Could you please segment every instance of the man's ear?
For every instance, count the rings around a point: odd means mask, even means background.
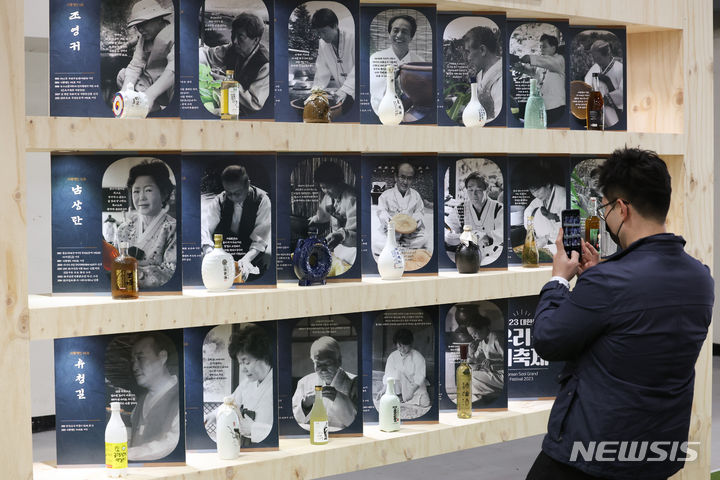
[[[163,365],[167,365],[168,355],[167,351],[165,350],[161,350],[158,355],[163,364]]]

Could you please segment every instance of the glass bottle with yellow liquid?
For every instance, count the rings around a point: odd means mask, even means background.
[[[589,95],[586,108],[586,126],[587,130],[604,130],[604,102],[602,93],[600,92],[599,79],[599,73],[593,73],[591,86],[592,90]]]
[[[468,344],[460,344],[460,363],[456,370],[457,402],[457,417],[463,419],[467,419],[472,417],[472,370],[467,360]]]
[[[310,442],[314,445],[318,445],[327,444],[329,440],[328,429],[328,416],[323,402],[322,391],[322,386],[316,384],[315,389],[315,398],[313,406],[310,413]]]
[[[530,216],[528,219],[528,226],[522,252],[522,267],[539,267],[539,254],[536,242],[534,227],[534,217]]]
[[[585,242],[591,244],[599,253],[600,249],[600,220],[597,214],[597,198],[591,196],[590,203],[590,214],[585,221]]]
[[[139,294],[138,283],[138,261],[127,253],[129,246],[127,242],[120,242],[119,247],[120,255],[113,259],[111,270],[111,290],[113,299],[137,299]]]
[[[221,120],[237,120],[239,116],[239,82],[234,79],[234,70],[226,70],[226,79],[221,84]]]

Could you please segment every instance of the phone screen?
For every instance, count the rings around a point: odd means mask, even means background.
[[[571,253],[573,250],[578,252],[579,256],[582,256],[581,245],[581,222],[580,211],[577,209],[567,209],[562,211],[561,217],[563,232],[563,245],[568,257],[571,257]]]

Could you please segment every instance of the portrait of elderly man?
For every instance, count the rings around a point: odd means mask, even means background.
[[[117,85],[121,91],[129,89],[131,85],[135,91],[142,92],[147,96],[150,112],[157,111],[167,106],[173,96],[175,84],[175,41],[174,18],[173,10],[154,0],[141,0],[133,5],[127,25],[128,29],[134,27],[140,34],[131,60],[127,67],[120,70],[116,79]]]
[[[243,255],[238,262],[243,281],[251,281],[261,277],[270,263],[272,208],[267,192],[252,184],[245,168],[240,165],[230,165],[225,168],[221,175],[223,191],[213,197],[203,197],[201,217],[201,238],[203,254],[210,252],[214,245],[214,234],[222,234],[224,239],[233,237],[238,239],[241,252],[230,251],[229,253]]]
[[[219,80],[225,79],[227,70],[234,70],[234,80],[239,81],[239,93],[240,113],[245,114],[258,111],[262,109],[269,95],[270,87],[270,54],[265,46],[261,42],[265,27],[262,19],[252,13],[244,12],[233,19],[231,30],[231,42],[214,47],[200,46],[199,62],[210,67],[213,77]]]
[[[131,348],[131,364],[136,383],[141,389],[131,416],[131,428],[128,441],[128,460],[133,461],[144,461],[160,459],[172,453],[178,444],[180,432],[179,392],[177,376],[172,374],[168,367],[170,357],[175,354],[175,348],[168,337],[159,333],[149,333],[138,337]]]
[[[469,68],[470,82],[476,81],[478,99],[487,113],[487,123],[493,120],[501,113],[503,98],[503,78],[502,61],[500,53],[500,47],[498,39],[490,28],[483,26],[477,26],[470,29],[463,37],[463,41]]]
[[[488,197],[488,180],[476,172],[472,172],[464,180],[466,198],[464,202],[451,208],[445,219],[445,243],[451,249],[458,246],[460,242],[460,235],[463,231],[463,226],[468,225],[477,238],[481,257],[481,265],[487,265],[497,260],[503,249],[504,211],[502,203]]]
[[[323,336],[314,341],[310,348],[310,358],[313,362],[314,372],[304,376],[299,380],[292,399],[292,406],[295,419],[302,428],[309,430],[309,417],[315,398],[315,385],[322,385],[323,402],[327,412],[330,432],[341,430],[351,425],[355,420],[357,413],[357,404],[359,392],[359,380],[357,375],[345,371],[342,367],[342,357],[341,346],[333,337]]]
[[[590,49],[590,53],[594,63],[585,76],[585,82],[592,86],[592,77],[594,73],[598,73],[599,85],[599,90],[603,96],[604,104],[604,115],[605,127],[613,127],[619,120],[619,114],[623,111],[624,82],[623,63],[614,57],[610,44],[607,41],[599,39],[592,43]]]

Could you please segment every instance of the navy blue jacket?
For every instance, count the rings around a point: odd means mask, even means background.
[[[659,234],[641,239],[581,275],[572,292],[555,280],[542,288],[533,326],[534,347],[541,357],[550,361],[566,361],[565,368],[558,378],[561,387],[552,409],[542,449],[550,457],[595,476],[614,479],[645,479],[666,478],[682,468],[686,454],[679,450],[674,454],[668,444],[656,447],[668,454],[666,460],[639,462],[586,460],[579,454],[570,462],[574,441],[581,441],[587,449],[591,442],[618,442],[687,441],[688,437],[695,374],[694,367],[709,327],[714,297],[714,283],[707,267],[684,252],[684,239],[671,234]],[[661,458],[663,453],[655,453],[647,443],[646,459]],[[609,452],[620,450],[623,444],[611,443]],[[642,451],[642,444],[637,444],[636,454]],[[633,452],[627,445],[624,449],[625,454]]]

